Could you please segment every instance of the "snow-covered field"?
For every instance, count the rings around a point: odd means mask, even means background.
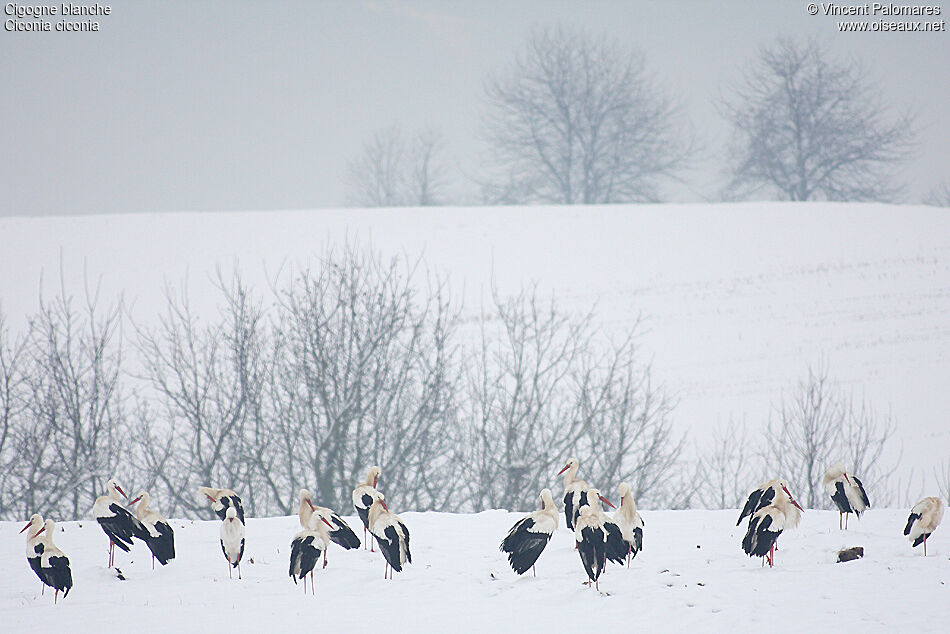
[[[230,579],[218,544],[218,521],[175,521],[177,559],[153,572],[147,548],[138,541],[130,555],[117,551],[116,562],[127,579],[121,582],[106,568],[107,540],[95,521],[67,522],[58,527],[55,540],[71,559],[75,588],[54,607],[51,593],[41,596],[39,583],[24,559],[22,523],[0,523],[0,611],[5,632],[99,632],[126,629],[151,632],[222,631],[406,632],[713,631],[754,632],[941,632],[950,627],[950,527],[939,527],[929,542],[927,559],[901,535],[907,511],[873,509],[846,531],[839,531],[837,512],[806,511],[800,527],[781,536],[774,569],[763,568],[739,550],[744,527],[735,527],[737,511],[645,511],[644,549],[628,569],[611,564],[601,579],[601,593],[580,584],[586,578],[564,521],[538,562],[536,578],[515,576],[496,547],[519,515],[498,510],[479,514],[401,513],[410,530],[414,563],[391,581],[384,581],[381,554],[331,547],[328,567],[315,573],[316,596],[307,595],[288,578],[289,543],[299,527],[297,517],[249,519],[243,579]],[[867,557],[856,562],[834,563],[838,548],[864,545]],[[358,518],[348,517],[351,526],[359,526]]]
[[[714,426],[736,419],[756,429],[763,425],[784,391],[791,391],[811,366],[826,366],[832,378],[857,396],[865,395],[880,417],[891,415],[898,426],[890,454],[904,453],[898,476],[916,475],[910,496],[934,494],[932,471],[950,457],[950,319],[950,213],[944,208],[862,204],[796,203],[745,203],[708,205],[625,205],[584,207],[448,208],[121,215],[0,219],[0,305],[14,327],[36,308],[41,277],[46,296],[59,291],[60,270],[68,293],[82,294],[84,275],[107,303],[122,295],[138,323],[147,323],[163,310],[163,286],[188,284],[195,313],[213,313],[219,300],[210,283],[217,266],[239,266],[246,280],[263,293],[277,271],[314,262],[326,249],[348,240],[370,245],[388,255],[425,256],[426,262],[446,275],[466,314],[474,317],[489,300],[493,281],[502,293],[513,293],[531,282],[557,295],[560,305],[581,312],[595,305],[603,327],[618,335],[640,319],[643,357],[652,360],[655,380],[664,383],[678,401],[673,416],[677,429],[702,442]]]

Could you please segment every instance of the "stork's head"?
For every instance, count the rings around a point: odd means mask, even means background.
[[[601,495],[600,491],[596,489],[590,489],[587,493],[587,501],[589,506],[593,509],[600,509],[599,503],[602,502],[612,508],[616,508],[611,502]]]
[[[113,498],[119,500],[119,493],[128,500],[128,497],[115,478],[111,478],[107,484],[108,494]]]
[[[788,498],[789,502],[796,507],[801,511],[804,512],[804,510],[791,494],[788,489],[787,485],[784,481],[780,481],[780,485],[782,489]]]
[[[630,493],[630,487],[628,483],[622,482],[618,487],[618,495],[622,498],[626,496]],[[622,504],[622,499],[621,502]]]
[[[312,497],[310,492],[306,489],[301,489],[299,494],[301,505],[307,505],[312,511],[315,508],[312,502]]]
[[[555,503],[554,502],[552,492],[547,487],[540,492],[541,506],[542,510],[554,509],[556,513]]]
[[[33,538],[40,534],[45,529],[43,517],[39,514],[33,514],[27,524],[21,529],[20,534],[32,528],[27,534],[28,540]]]
[[[367,477],[365,483],[366,484],[375,488],[377,487],[379,476],[380,478],[381,470],[379,466],[374,465],[370,467],[367,473]]]
[[[570,470],[570,475],[575,475],[579,467],[579,461],[574,457],[570,457],[567,462],[565,466],[558,472],[558,476],[566,471]]]
[[[149,505],[150,499],[149,493],[142,491],[137,494],[133,499],[128,502],[129,507],[130,506],[135,503],[141,501],[141,507],[146,509]]]
[[[389,510],[387,505],[385,501],[385,498],[383,494],[377,491],[373,495],[374,501],[373,503],[374,505],[378,503],[381,507],[387,511]]]

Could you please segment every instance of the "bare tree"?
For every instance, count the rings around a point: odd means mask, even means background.
[[[935,206],[950,207],[950,182],[944,182],[934,188],[928,193],[923,202],[926,204]]]
[[[757,484],[765,479],[759,457],[749,450],[753,445],[753,439],[745,425],[730,421],[727,425],[714,430],[711,442],[700,455],[703,477],[698,481],[703,483],[702,492],[702,504],[708,508],[726,509],[737,508],[743,504],[749,493]]]
[[[694,142],[681,137],[674,101],[660,90],[646,69],[643,55],[604,38],[559,29],[536,32],[528,42],[526,52],[516,60],[509,72],[485,84],[486,134],[499,174],[485,190],[490,202],[582,204],[651,201],[658,200],[661,180],[676,175],[694,151]]]
[[[891,116],[864,70],[854,62],[842,63],[813,41],[803,43],[782,39],[770,48],[762,50],[742,81],[721,104],[721,113],[734,127],[730,184],[726,188],[727,197],[748,195],[760,191],[773,192],[784,200],[885,200],[893,197],[902,189],[892,176],[896,166],[907,157],[913,146],[914,118],[909,114]]]
[[[829,508],[830,500],[820,483],[826,469],[834,463],[844,462],[852,473],[859,474],[873,497],[876,486],[879,492],[887,492],[886,481],[894,470],[881,463],[885,448],[895,428],[890,417],[880,422],[864,400],[858,402],[833,387],[826,371],[809,371],[808,380],[800,383],[796,392],[789,399],[783,398],[777,412],[777,418],[770,418],[767,429],[765,459],[773,477],[781,477],[789,482],[795,494],[811,508]]]
[[[10,333],[4,314],[0,310],[0,518],[13,519],[12,510],[12,503],[21,493],[13,475],[20,457],[16,449],[16,434],[18,427],[25,424],[23,417],[27,404],[28,353],[27,346],[31,336],[28,329],[25,335],[15,336]]]
[[[445,190],[447,179],[442,157],[444,145],[441,135],[431,130],[421,131],[408,140],[399,127],[395,125],[378,131],[364,144],[360,153],[348,166],[347,186],[347,202],[348,206],[369,207],[423,206],[439,205],[445,202]]]
[[[655,495],[663,478],[668,475],[683,446],[672,437],[667,399],[649,384],[649,367],[638,363],[632,334],[616,346],[598,339],[587,315],[574,319],[558,309],[554,301],[542,302],[533,288],[507,300],[494,295],[494,314],[483,317],[481,339],[468,367],[468,397],[465,403],[470,456],[467,461],[470,508],[477,511],[489,508],[528,509],[539,489],[551,486],[557,471],[572,454],[581,459],[586,477],[606,490],[626,479],[637,497]]]

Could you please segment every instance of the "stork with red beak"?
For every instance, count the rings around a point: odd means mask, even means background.
[[[352,499],[354,507],[364,526],[364,543],[369,542],[372,550],[374,550],[372,540],[367,539],[367,533],[369,525],[369,509],[373,502],[376,489],[381,471],[379,466],[372,466],[368,471],[365,481],[359,484],[354,490],[352,494]]]
[[[411,554],[409,546],[409,532],[404,522],[394,513],[389,510],[383,495],[377,491],[373,497],[373,502],[369,509],[369,530],[377,542],[386,561],[384,572],[384,578],[392,579],[392,571],[401,572],[406,563],[411,563]]]
[[[586,503],[580,508],[580,512],[574,528],[575,539],[579,555],[589,580],[586,585],[594,585],[599,591],[599,578],[603,572],[608,558],[608,545],[609,533],[606,524],[609,520],[601,511],[599,501],[603,502],[614,508],[612,504],[602,496],[597,489],[589,489],[586,493]],[[620,537],[619,528],[614,524],[616,531],[616,538]]]
[[[296,585],[298,579],[302,579],[304,583],[304,592],[306,592],[306,576],[310,575],[312,593],[315,593],[313,577],[313,571],[323,552],[327,549],[329,542],[328,527],[332,526],[324,518],[320,518],[313,522],[312,526],[297,533],[292,541],[291,548],[289,575]]]
[[[846,472],[843,464],[836,464],[829,468],[823,478],[823,485],[839,510],[839,531],[842,527],[842,516],[844,520],[843,529],[847,529],[847,520],[850,513],[855,513],[858,517],[871,506],[866,492],[860,479],[853,475]]]
[[[45,591],[45,584],[40,570],[41,558],[44,546],[40,545],[41,540],[40,535],[45,529],[44,520],[40,514],[33,514],[27,524],[21,529],[20,533],[27,532],[26,540],[26,555],[28,563],[34,572],[43,584],[41,589]]]
[[[571,457],[557,475],[564,474],[564,512],[567,528],[571,530],[575,529],[575,523],[580,511],[580,507],[586,503],[586,492],[590,488],[586,482],[577,478],[579,463],[576,457]]]
[[[546,488],[540,492],[541,508],[518,521],[511,529],[498,548],[503,552],[507,553],[509,562],[513,570],[519,575],[524,574],[530,567],[536,577],[535,564],[551,538],[558,525],[558,512],[551,491]]]
[[[750,557],[755,556],[764,557],[763,566],[766,560],[771,568],[774,564],[774,557],[775,545],[780,535],[786,530],[798,526],[803,508],[793,498],[782,495],[777,497],[771,504],[755,512],[751,517],[747,531],[742,543],[742,548]]]
[[[152,570],[156,559],[164,566],[175,556],[174,531],[166,519],[158,512],[149,508],[150,498],[148,492],[140,492],[128,505],[139,503],[136,512],[135,536],[145,542],[152,555]]]
[[[237,518],[242,524],[245,522],[245,516],[241,498],[232,490],[224,488],[199,487],[198,492],[208,499],[212,509],[218,517],[223,521],[226,517],[226,509],[233,506],[236,510]]]
[[[912,547],[916,547],[923,543],[924,547],[923,554],[926,558],[927,539],[941,522],[944,512],[944,501],[938,497],[926,497],[919,501],[912,509],[904,530],[904,535],[909,537],[912,543]]]
[[[784,495],[791,500],[793,496],[789,492],[787,483],[783,480],[779,479],[772,479],[761,484],[754,490],[750,494],[741,512],[736,525],[737,527],[745,517],[750,516],[759,510],[771,504],[776,497]]]
[[[344,520],[335,512],[328,508],[313,504],[310,492],[306,489],[301,489],[299,493],[300,500],[299,515],[300,524],[304,528],[312,528],[316,517],[323,519],[331,528],[329,535],[330,540],[343,548],[347,550],[358,548],[361,544],[360,540]],[[324,550],[324,568],[326,565],[326,550]]]
[[[137,521],[129,511],[120,504],[121,500],[120,494],[128,500],[128,497],[114,478],[107,481],[107,494],[97,498],[93,506],[93,513],[97,521],[110,540],[108,567],[112,567],[114,563],[114,549],[117,544],[124,551],[129,553]]]
[[[45,519],[43,534],[39,542],[35,547],[35,552],[40,553],[39,575],[44,584],[54,588],[54,605],[57,601],[59,592],[64,591],[64,599],[72,587],[73,583],[69,560],[66,556],[54,543],[53,536],[55,532],[55,522],[51,519]]]

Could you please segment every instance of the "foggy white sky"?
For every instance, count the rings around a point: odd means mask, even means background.
[[[607,34],[644,51],[649,66],[669,92],[679,97],[708,154],[685,179],[665,192],[668,200],[691,201],[714,197],[718,184],[716,169],[726,131],[710,100],[739,78],[740,68],[762,47],[781,35],[815,36],[843,59],[862,59],[895,107],[916,110],[921,127],[919,156],[907,165],[908,200],[916,201],[939,182],[950,180],[950,36],[947,32],[839,34],[833,17],[807,15],[804,1],[761,2],[647,1],[478,1],[367,0],[339,2],[188,2],[116,3],[98,33],[0,33],[0,216],[170,210],[310,208],[343,204],[346,164],[373,130],[396,122],[408,130],[427,126],[441,131],[447,140],[459,198],[474,202],[475,188],[464,179],[480,174],[479,99],[483,79],[505,66],[520,49],[531,27],[564,24]]]

